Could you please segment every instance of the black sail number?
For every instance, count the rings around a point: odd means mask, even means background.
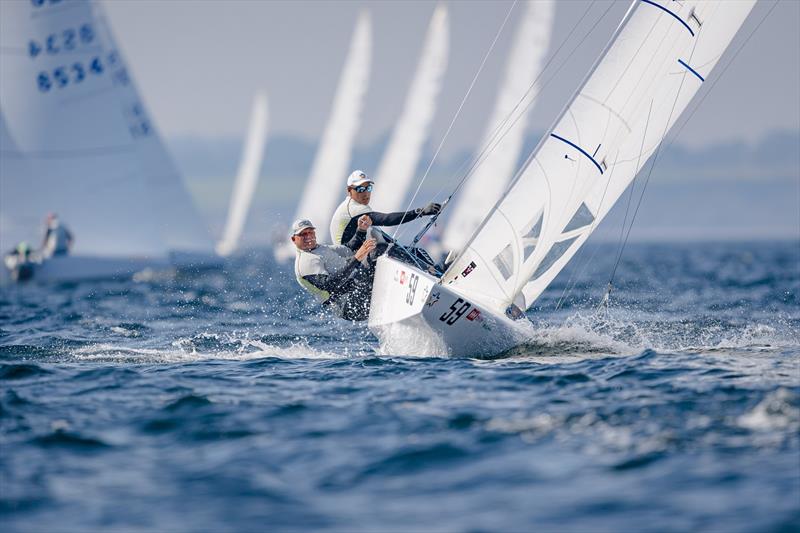
[[[460,298],[459,298],[450,306],[449,310],[442,315],[439,320],[444,322],[449,325],[453,325],[471,306],[469,303]]]

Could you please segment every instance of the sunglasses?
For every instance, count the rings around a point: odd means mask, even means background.
[[[357,193],[372,192],[373,188],[373,184],[370,184],[366,185],[362,185],[353,187],[353,188]]]

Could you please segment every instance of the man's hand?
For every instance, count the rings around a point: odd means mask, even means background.
[[[442,207],[441,204],[435,203],[430,203],[420,210],[420,215],[426,216],[429,215],[435,215],[440,212]]]
[[[366,231],[372,224],[371,218],[367,215],[362,215],[357,222],[358,231]]]
[[[363,261],[368,255],[371,251],[375,249],[377,243],[375,239],[367,239],[355,253],[354,257],[359,261]]]

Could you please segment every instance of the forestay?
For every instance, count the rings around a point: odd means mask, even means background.
[[[460,250],[500,197],[513,176],[522,150],[528,117],[532,108],[531,101],[538,91],[538,85],[531,87],[540,75],[550,40],[555,10],[554,2],[545,0],[528,2],[525,12],[517,29],[503,79],[488,126],[480,146],[488,147],[486,158],[469,178],[460,194],[443,234],[443,244],[446,250]],[[524,107],[520,110],[518,104]]]
[[[723,1],[695,1],[639,0],[634,3],[594,69],[546,137],[542,141],[443,278],[444,284],[501,313],[512,303],[524,309],[529,307],[571,258],[652,155],[722,55],[754,5],[755,0]]]
[[[447,66],[449,43],[448,15],[446,6],[438,5],[433,13],[420,60],[408,93],[404,108],[382,160],[374,177],[379,185],[373,194],[371,203],[383,212],[399,211],[403,209],[408,189],[419,161],[436,109],[436,105],[442,86],[444,73]]]

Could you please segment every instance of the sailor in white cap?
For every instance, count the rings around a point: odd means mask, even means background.
[[[315,226],[309,219],[299,219],[292,225],[290,238],[296,247],[295,275],[299,284],[318,299],[324,305],[329,306],[340,317],[349,320],[364,320],[368,317],[374,271],[365,259],[375,247],[377,241],[365,238],[370,222],[366,219],[360,222],[356,233],[347,246],[318,244],[316,240]]]
[[[357,231],[359,219],[367,214],[374,226],[394,226],[412,221],[421,216],[436,215],[441,209],[441,205],[436,203],[430,203],[423,208],[419,208],[406,212],[384,213],[373,211],[369,203],[374,183],[362,170],[356,170],[350,174],[347,180],[347,196],[337,208],[333,216],[330,227],[332,243],[343,244],[349,242]],[[373,237],[379,238],[373,232]]]

